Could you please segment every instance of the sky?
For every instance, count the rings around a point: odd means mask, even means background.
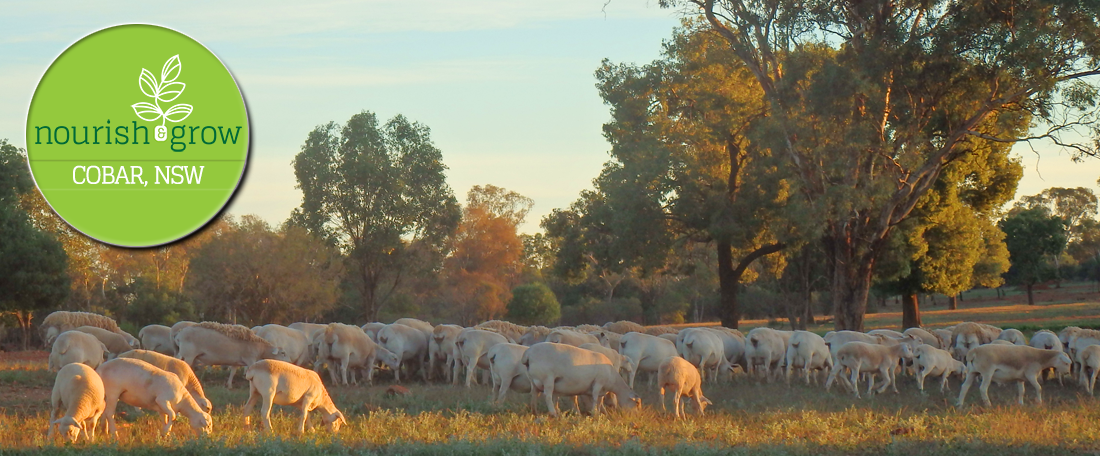
[[[541,2],[507,0],[335,1],[295,2],[259,1],[196,1],[180,3],[122,1],[82,2],[0,0],[0,136],[23,148],[27,108],[37,82],[54,58],[72,43],[101,28],[124,23],[150,23],[173,28],[203,43],[227,65],[245,95],[253,130],[249,171],[227,212],[238,215],[255,214],[278,226],[301,201],[290,162],[313,127],[332,121],[341,123],[362,110],[374,111],[383,120],[399,114],[430,127],[432,139],[443,154],[449,184],[461,202],[472,185],[494,184],[533,198],[535,205],[521,231],[539,232],[538,221],[555,208],[567,207],[591,182],[609,157],[600,126],[611,118],[595,87],[594,73],[601,61],[646,63],[660,57],[661,43],[681,21],[677,11],[658,8],[656,0],[565,0]],[[1051,186],[1097,188],[1100,160],[1073,163],[1067,153],[1042,145],[1015,149],[1026,169],[1016,196],[1035,194]]]

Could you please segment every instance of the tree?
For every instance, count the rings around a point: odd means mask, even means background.
[[[445,240],[454,230],[460,218],[459,207],[450,187],[446,184],[441,152],[432,144],[428,127],[397,115],[381,127],[373,113],[365,111],[351,117],[342,127],[330,122],[315,129],[310,133],[293,163],[299,188],[303,193],[302,205],[291,214],[290,223],[305,228],[313,235],[339,247],[348,258],[349,280],[361,301],[363,317],[374,321],[418,259],[410,253],[414,250],[443,253]]]
[[[861,330],[874,265],[894,228],[907,219],[947,166],[986,144],[1048,140],[1081,156],[1096,155],[1096,145],[1088,137],[1097,120],[1096,89],[1088,77],[1100,74],[1100,47],[1096,43],[1098,6],[1092,3],[1047,1],[955,2],[827,1],[661,0],[662,6],[689,5],[702,14],[753,76],[768,115],[774,155],[784,157],[788,168],[796,175],[803,197],[822,213],[833,266],[833,298],[837,329]]]
[[[34,311],[58,307],[66,298],[69,291],[69,282],[66,273],[66,256],[60,244],[48,234],[34,227],[26,213],[21,210],[19,203],[21,195],[35,190],[28,170],[25,152],[12,146],[5,140],[0,140],[0,234],[0,312],[9,313],[15,316],[21,328],[23,349],[28,348]]]
[[[520,285],[512,290],[512,298],[508,305],[507,317],[511,321],[525,325],[551,325],[561,319],[561,308],[554,294],[544,283],[537,282]]]
[[[1010,254],[1011,265],[1010,274],[1016,282],[1027,286],[1028,305],[1034,305],[1033,285],[1052,276],[1046,260],[1051,256],[1061,254],[1065,247],[1067,238],[1065,221],[1059,217],[1051,215],[1043,206],[1030,209],[1015,210],[1002,220],[999,225],[1006,235],[1005,242]]]

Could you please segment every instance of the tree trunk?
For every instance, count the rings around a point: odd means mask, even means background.
[[[902,328],[905,329],[921,326],[921,319],[918,299],[918,295],[915,293],[909,293],[904,295],[902,303],[903,317]]]
[[[740,279],[748,266],[758,258],[777,252],[785,248],[785,244],[781,243],[769,244],[761,247],[746,255],[734,268],[731,244],[727,241],[717,241],[718,271],[720,286],[720,295],[719,310],[722,326],[737,330],[740,314],[738,299]]]
[[[949,298],[948,309],[949,310],[957,310],[957,303],[961,295],[959,296],[953,296]]]
[[[29,342],[31,331],[33,315],[33,311],[16,311],[15,314],[16,318],[22,333],[22,350],[25,351],[29,349]]]
[[[852,239],[833,237],[833,292],[832,297],[835,317],[834,321],[836,330],[849,330],[862,332],[868,297],[871,283],[874,259],[872,254],[856,254]]]
[[[1033,294],[1033,284],[1029,282],[1026,286],[1027,295],[1028,299],[1028,304],[1031,305],[1035,305]]]

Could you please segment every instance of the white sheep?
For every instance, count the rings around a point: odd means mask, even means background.
[[[490,366],[486,355],[489,349],[497,344],[510,343],[505,336],[497,332],[484,329],[467,328],[460,332],[455,341],[455,358],[459,360],[455,365],[453,376],[453,383],[457,384],[459,376],[459,371],[462,367],[466,367],[466,377],[465,384],[468,389],[474,382],[477,368],[489,370]]]
[[[772,380],[774,375],[778,374],[780,368],[783,364],[789,339],[792,333],[788,331],[782,331],[760,326],[748,332],[745,353],[746,360],[749,367],[749,374],[757,373],[757,366],[761,366],[762,371],[768,381]]]
[[[240,325],[231,325],[212,322],[202,322],[196,325],[186,327],[179,331],[175,338],[178,345],[177,357],[183,360],[190,366],[194,367],[196,362],[212,366],[216,365],[238,367],[246,367],[262,359],[285,358],[286,354],[264,339],[255,334],[251,329]],[[232,383],[236,369],[231,369],[227,384],[227,388],[232,388]]]
[[[593,399],[591,413],[597,414],[604,394],[613,393],[620,409],[633,410],[641,403],[639,398],[614,369],[607,357],[599,353],[564,344],[544,342],[534,345],[526,350],[521,358],[521,364],[525,366],[532,385],[531,404],[533,409],[536,395],[540,393],[544,395],[549,412],[556,417],[558,413],[553,394],[576,396],[585,394]]]
[[[454,381],[450,376],[453,375],[454,363],[458,361],[452,357],[454,351],[455,341],[458,335],[464,328],[458,325],[446,324],[442,324],[434,327],[432,337],[429,341],[429,355],[428,374],[429,378],[433,378],[437,368],[441,369],[446,381]]]
[[[127,339],[120,334],[97,327],[93,326],[83,326],[72,329],[78,331],[93,335],[103,343],[111,354],[115,356],[119,354],[130,350],[137,347],[131,346]]]
[[[666,389],[670,390],[673,394],[674,411],[677,418],[681,418],[686,415],[681,397],[691,397],[695,402],[698,414],[704,415],[706,406],[712,402],[704,396],[701,390],[702,380],[694,365],[679,356],[674,356],[667,359],[660,364],[658,371],[658,385],[660,389],[662,410],[667,410],[665,404],[665,395]]]
[[[544,342],[551,331],[551,329],[544,326],[529,326],[517,343],[527,346],[531,346],[537,343]]]
[[[810,384],[811,370],[832,370],[833,360],[829,347],[821,336],[807,331],[794,331],[789,340],[785,355],[786,373],[786,382],[789,386],[794,367],[799,367],[803,369],[806,385]],[[813,380],[817,381],[816,374]]]
[[[48,361],[48,369],[56,372],[66,365],[72,363],[82,363],[96,369],[105,359],[108,353],[106,346],[93,335],[78,331],[65,331],[55,338]]]
[[[1047,368],[1054,368],[1057,373],[1068,373],[1072,362],[1065,353],[1052,350],[1045,350],[1027,346],[986,344],[969,349],[966,357],[967,373],[956,406],[963,406],[968,389],[979,376],[983,379],[979,390],[986,406],[992,406],[987,393],[991,383],[1017,382],[1018,388],[1018,403],[1024,405],[1024,381],[1028,381],[1035,388],[1038,402],[1042,404],[1042,388],[1038,381],[1040,373]]]
[[[494,331],[505,336],[509,343],[519,343],[520,339],[527,331],[527,327],[526,327],[509,322],[500,320],[490,320],[474,326],[475,329],[485,329]]]
[[[212,403],[206,398],[202,385],[189,365],[181,360],[152,351],[138,349],[119,354],[118,358],[124,358],[139,359],[167,372],[174,374],[179,379],[195,401],[205,412],[210,413],[212,409]]]
[[[565,329],[557,329],[550,332],[546,338],[546,342],[561,343],[578,347],[582,344],[587,343],[600,343],[599,339],[593,335],[577,331]]]
[[[104,387],[101,377],[91,367],[80,363],[70,363],[61,368],[56,377],[51,396],[51,412],[47,437],[53,437],[55,430],[74,444],[81,434],[87,442],[95,439],[94,431],[101,416],[105,412]]]
[[[162,417],[162,435],[166,436],[171,432],[172,424],[178,413],[186,416],[192,429],[203,434],[209,434],[212,428],[212,420],[209,414],[202,410],[175,375],[137,359],[119,358],[104,363],[96,371],[102,378],[105,390],[105,413],[107,417],[107,433],[117,438],[117,431],[114,416],[119,399],[132,406],[157,411]]]
[[[1100,372],[1100,345],[1089,345],[1078,352],[1078,360],[1081,366],[1080,377],[1080,383],[1084,386],[1090,395],[1094,395],[1094,387],[1097,377],[1098,372]]]
[[[329,359],[334,360],[340,371],[342,384],[347,385],[349,368],[366,369],[366,378],[368,383],[373,382],[373,374],[376,361],[380,360],[396,372],[399,366],[399,360],[396,355],[372,341],[359,327],[332,322],[323,334],[323,342],[329,346]]]
[[[954,357],[960,360],[964,359],[969,350],[981,345],[988,344],[997,339],[1002,331],[1001,329],[988,325],[970,322],[964,322],[955,326],[952,332],[950,347],[952,348]]]
[[[678,355],[675,343],[661,337],[635,332],[630,332],[622,336],[620,340],[621,346],[620,353],[630,359],[635,368],[630,374],[628,385],[633,388],[636,374],[640,371],[656,373],[664,359]]]
[[[422,330],[399,323],[395,323],[386,326],[379,330],[376,336],[377,343],[395,354],[398,359],[398,367],[394,369],[395,381],[399,384],[401,380],[400,369],[402,365],[408,366],[410,362],[421,369],[421,377],[427,381],[427,370],[424,365],[428,355],[428,342],[432,334],[430,330],[426,333]],[[416,372],[410,368],[409,372]]]
[[[303,367],[311,364],[310,348],[311,340],[307,334],[300,330],[276,324],[267,324],[254,329],[255,334],[267,341],[279,350],[283,355],[284,361]]]
[[[86,312],[60,311],[55,311],[48,315],[42,322],[39,329],[41,333],[42,339],[48,346],[54,343],[55,339],[63,332],[82,326],[94,326],[118,333],[124,333],[118,326],[114,319],[102,315]]]
[[[730,371],[730,365],[725,355],[725,345],[723,341],[714,331],[698,328],[687,328],[680,331],[677,336],[677,350],[680,355],[698,368],[701,376],[706,379],[706,371],[711,371],[711,383],[717,382],[719,372],[726,372]]]
[[[250,396],[243,409],[246,426],[250,425],[252,411],[257,401],[261,401],[261,413],[264,429],[268,432],[272,431],[270,416],[272,404],[296,407],[302,411],[297,430],[298,435],[304,434],[308,420],[308,413],[316,409],[320,409],[323,422],[330,432],[337,433],[346,420],[343,414],[337,409],[317,373],[286,362],[275,360],[262,360],[249,367],[244,374],[250,385]]]
[[[928,344],[923,344],[914,349],[914,363],[919,390],[923,393],[925,379],[929,376],[941,376],[941,394],[948,386],[948,380],[951,375],[961,376],[965,374],[965,365],[951,356],[950,352],[940,349]]]
[[[167,326],[154,324],[145,326],[139,331],[138,336],[141,342],[141,348],[158,352],[170,356],[175,356],[176,351],[171,336],[171,328]]]
[[[926,344],[939,349],[945,349],[944,342],[938,335],[931,331],[917,327],[913,327],[905,330],[903,333],[907,336],[917,339],[921,344]]]
[[[1004,340],[1016,345],[1028,345],[1028,341],[1025,335],[1020,330],[1012,328],[1004,329],[998,336],[996,340]]]
[[[486,356],[490,365],[489,369],[493,380],[493,392],[489,398],[497,403],[502,403],[508,391],[513,390],[523,393],[530,393],[531,386],[526,369],[520,362],[528,347],[523,345],[508,343],[501,343],[493,346],[489,349]]]
[[[836,360],[826,385],[826,391],[828,391],[840,372],[845,368],[851,371],[850,383],[857,398],[860,398],[858,383],[858,377],[861,372],[875,372],[883,376],[883,383],[877,387],[877,393],[883,393],[888,386],[892,386],[896,394],[895,371],[901,359],[911,359],[913,355],[909,344],[901,343],[891,346],[853,341],[843,344],[836,353]],[[868,395],[876,389],[873,384],[874,376],[868,376]]]
[[[631,360],[618,352],[600,344],[587,343],[581,345],[579,348],[590,350],[604,355],[608,357],[616,371],[624,375],[624,380],[628,378],[630,373],[634,370],[634,366]]]

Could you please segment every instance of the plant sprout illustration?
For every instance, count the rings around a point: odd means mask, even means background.
[[[162,125],[155,127],[155,137],[157,141],[164,141],[167,137],[167,130],[165,126],[165,121],[176,123],[180,122],[187,118],[193,110],[193,105],[183,103],[172,106],[165,111],[160,107],[159,102],[169,103],[178,98],[186,87],[185,83],[176,81],[180,74],[182,67],[178,53],[166,61],[162,68],[159,82],[151,71],[142,68],[139,78],[139,87],[145,95],[154,99],[153,103],[141,102],[132,105],[136,115],[146,121],[162,120]]]

